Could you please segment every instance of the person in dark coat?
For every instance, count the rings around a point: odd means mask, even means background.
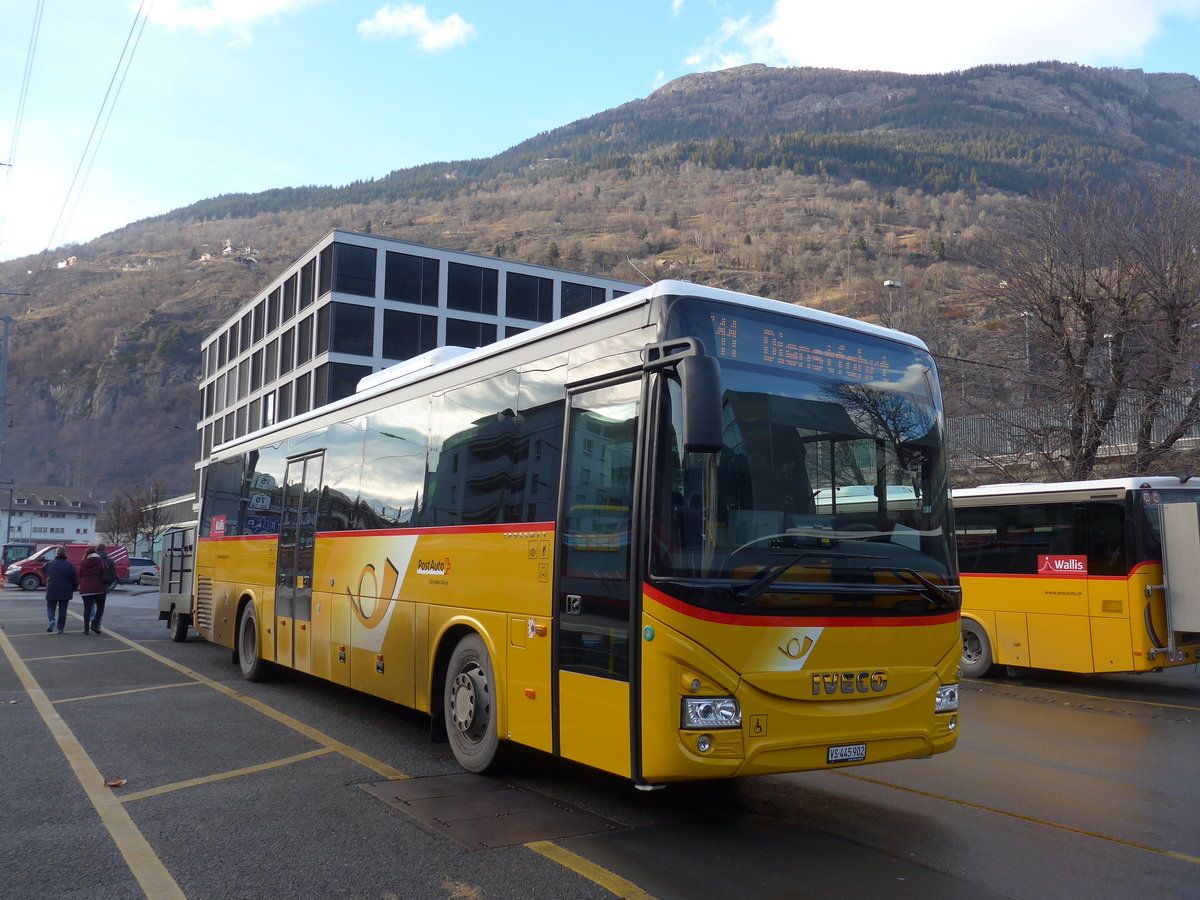
[[[79,591],[84,605],[84,634],[89,633],[89,629],[100,634],[100,618],[102,614],[106,595],[105,575],[103,561],[96,548],[89,547],[85,552],[80,571]]]
[[[57,627],[58,634],[64,633],[68,604],[79,585],[79,578],[74,566],[68,559],[64,548],[59,547],[54,558],[43,565],[46,584],[47,613],[49,622],[47,633],[51,632]]]

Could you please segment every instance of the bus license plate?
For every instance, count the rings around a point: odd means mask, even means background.
[[[833,746],[828,747],[827,762],[831,764],[834,763],[857,762],[865,761],[866,755],[866,744],[857,744],[853,745]]]

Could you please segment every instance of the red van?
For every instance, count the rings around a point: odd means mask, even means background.
[[[63,547],[66,551],[68,560],[73,564],[78,572],[87,549],[97,545],[85,543],[74,543],[48,546],[25,559],[10,565],[5,572],[5,580],[30,592],[45,587],[45,578],[42,565],[54,558],[58,547]],[[106,551],[115,564],[119,580],[127,579],[129,574],[129,553],[124,547],[106,545]]]

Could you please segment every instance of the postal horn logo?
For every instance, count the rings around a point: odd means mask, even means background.
[[[432,560],[418,559],[416,571],[418,575],[427,575],[442,576],[449,575],[451,570],[451,562],[449,557]]]

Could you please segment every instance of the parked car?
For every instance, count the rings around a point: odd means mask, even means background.
[[[159,566],[151,558],[137,557],[129,557],[129,575],[121,581],[128,583],[135,583],[143,585],[155,585],[159,584],[160,571]]]
[[[61,546],[65,551],[69,560],[79,572],[85,550],[97,545],[87,543],[70,543],[58,545],[47,545],[28,558],[12,564],[5,571],[5,578],[9,583],[20,586],[23,590],[30,591],[38,590],[46,585],[42,566],[55,556],[57,549]],[[115,564],[119,581],[131,581],[128,576],[129,558],[125,549],[118,546],[112,546],[109,553]]]

